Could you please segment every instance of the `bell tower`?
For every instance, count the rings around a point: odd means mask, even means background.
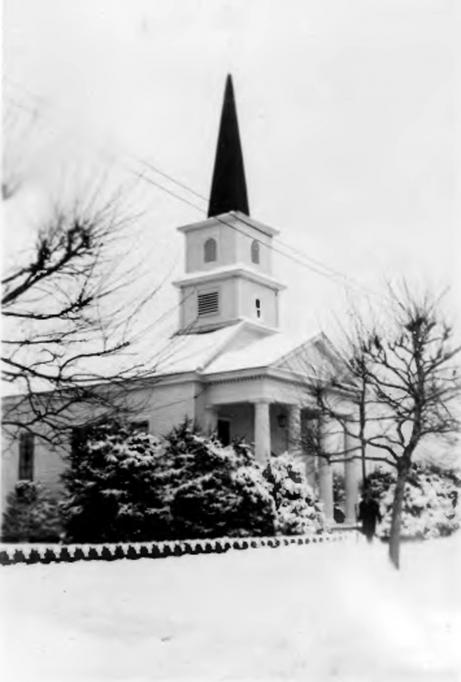
[[[211,189],[207,219],[177,228],[185,237],[185,276],[173,284],[179,288],[180,298],[180,325],[179,332],[185,334],[211,331],[245,320],[250,321],[269,330],[277,330],[279,323],[279,293],[284,287],[272,277],[272,240],[278,231],[259,222],[250,217],[243,160],[232,81],[230,74],[226,82]]]

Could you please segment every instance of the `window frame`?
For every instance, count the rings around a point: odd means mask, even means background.
[[[35,438],[34,434],[28,431],[21,431],[19,435],[18,480],[23,481],[34,481],[35,457]]]
[[[130,431],[135,432],[135,431],[144,433],[148,434],[149,433],[150,423],[149,425],[149,421],[146,417],[146,419],[139,419],[132,421],[130,421],[129,425]]]
[[[209,263],[218,261],[218,245],[217,240],[213,237],[208,237],[205,241],[203,245],[203,255],[204,263]],[[211,249],[211,255],[208,250],[208,249]]]
[[[255,239],[254,239],[251,244],[251,262],[255,264],[260,264],[260,244],[259,240]]]

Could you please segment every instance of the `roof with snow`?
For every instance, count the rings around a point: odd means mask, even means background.
[[[204,369],[229,342],[236,333],[236,327],[241,325],[235,325],[226,327],[207,333],[201,333],[175,334],[160,346],[155,352],[155,374],[173,374],[200,371]]]
[[[198,372],[208,377],[224,373],[235,373],[250,369],[276,368],[296,374],[304,374],[314,366],[318,372],[322,367],[335,365],[337,361],[326,337],[322,333],[308,338],[297,338],[289,334],[266,329],[250,322],[243,321],[236,324],[206,333],[174,335],[157,354],[155,370],[157,375],[170,375],[191,372]]]

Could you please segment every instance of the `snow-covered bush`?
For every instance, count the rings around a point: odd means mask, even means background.
[[[364,488],[370,491],[375,499],[380,499],[384,493],[388,491],[389,487],[395,482],[395,474],[394,470],[384,469],[379,467],[366,476],[365,483],[361,482],[360,488],[361,488],[362,493]]]
[[[449,535],[459,528],[460,522],[460,516],[458,504],[458,497],[459,481],[452,473],[431,465],[414,464],[411,470],[405,487],[402,514],[401,531],[402,537],[417,538],[425,538]],[[378,533],[385,538],[389,538],[395,483],[391,483],[389,487],[383,493],[380,500],[383,519],[382,523],[378,529]]]
[[[196,432],[187,422],[172,431],[166,439],[165,450],[162,458],[163,480],[165,499],[170,505],[174,535],[179,538],[233,536],[272,535],[274,531],[274,503],[266,480],[249,447],[242,443],[225,447],[213,437],[206,437]]]
[[[78,542],[118,541],[160,539],[168,537],[171,521],[169,511],[160,492],[158,474],[162,446],[157,438],[142,432],[133,432],[116,423],[95,427],[88,432],[87,436],[73,452],[70,457],[70,466],[63,477],[68,496],[62,504],[66,536],[66,540]]]
[[[276,515],[275,522],[275,533],[280,534],[300,534],[320,532],[324,526],[324,518],[320,504],[308,482],[301,463],[297,462],[291,455],[285,453],[272,459],[264,471],[265,476],[271,487],[271,492],[275,502]]]
[[[241,442],[225,447],[215,438],[202,435],[186,421],[160,441],[149,434],[131,431],[118,424],[95,427],[72,453],[69,470],[63,475],[68,497],[62,504],[66,540],[78,542],[112,542],[238,536],[315,533],[323,529],[324,521],[321,507],[307,481],[301,465],[287,455],[274,458],[265,470],[257,463],[249,446]]]
[[[200,435],[186,422],[161,441],[150,435],[140,432],[131,432],[118,424],[106,425],[92,430],[86,439],[71,457],[71,466],[64,476],[68,497],[63,504],[67,540],[84,542],[157,540],[207,537],[273,534],[275,510],[269,487],[249,448],[243,444],[223,447],[218,440]]]
[[[46,488],[32,481],[20,481],[16,485],[14,490],[8,495],[6,508],[3,515],[2,530],[2,540],[6,542],[57,542],[62,531],[62,526],[58,503]]]

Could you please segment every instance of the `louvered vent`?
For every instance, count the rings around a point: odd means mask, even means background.
[[[212,292],[204,294],[198,294],[198,315],[200,316],[212,314],[217,313],[219,305],[218,292]]]

